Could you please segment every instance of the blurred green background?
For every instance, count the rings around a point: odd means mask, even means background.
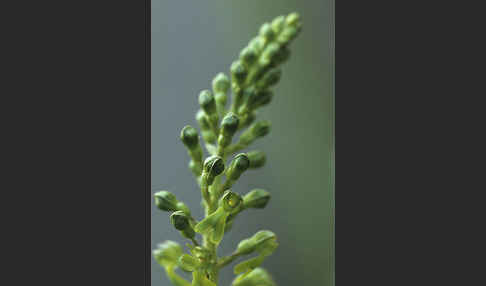
[[[172,1],[152,0],[152,192],[163,189],[174,192],[180,200],[184,200],[199,219],[204,214],[200,208],[200,193],[191,173],[187,168],[188,156],[179,138],[180,129],[187,124],[197,126],[194,116],[198,108],[197,99],[200,90],[209,89],[212,78],[221,71],[227,74],[231,63],[264,22],[270,21],[276,16],[296,11],[303,17],[303,30],[291,46],[292,54],[290,59],[283,67],[283,77],[275,89],[276,96],[270,105],[262,109],[258,118],[272,120],[272,131],[268,136],[256,142],[252,149],[264,150],[267,155],[267,165],[262,169],[246,172],[234,187],[234,191],[245,193],[253,188],[260,187],[272,192],[272,198],[266,209],[245,212],[238,217],[231,232],[226,234],[219,251],[220,255],[229,254],[241,239],[247,238],[260,229],[269,229],[277,234],[280,245],[275,254],[269,257],[264,264],[280,286],[293,285],[333,285],[333,218],[334,196],[333,175],[334,142],[333,85],[334,57],[332,53],[333,9],[331,1]],[[167,214],[157,210],[152,202],[152,249],[159,242],[169,239],[177,241],[182,244],[186,243],[170,225]],[[170,285],[162,268],[152,259],[152,285]],[[233,278],[231,266],[221,272],[221,285],[230,285]]]

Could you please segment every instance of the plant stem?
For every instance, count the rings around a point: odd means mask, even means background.
[[[217,266],[220,269],[224,267],[232,262],[241,255],[240,253],[236,252],[235,251],[232,255],[225,257],[222,258],[218,261]]]

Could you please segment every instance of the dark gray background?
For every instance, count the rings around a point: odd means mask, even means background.
[[[303,31],[291,46],[292,56],[283,68],[283,77],[275,90],[276,96],[272,102],[259,113],[259,118],[271,120],[273,125],[270,135],[256,143],[253,147],[266,151],[268,164],[262,169],[245,173],[232,190],[242,193],[259,186],[272,192],[272,199],[266,209],[245,212],[239,216],[231,232],[225,235],[219,251],[220,255],[229,254],[241,239],[249,237],[261,229],[269,229],[277,234],[280,245],[274,255],[268,258],[264,265],[271,273],[279,285],[331,285],[333,268],[333,222],[332,208],[334,204],[333,169],[333,61],[330,38],[332,18],[330,1],[170,1],[152,0],[152,190],[169,189],[188,205],[197,217],[201,218],[203,213],[200,207],[200,192],[187,166],[188,156],[179,139],[179,132],[185,124],[197,126],[193,116],[198,109],[197,96],[200,90],[210,88],[211,79],[220,71],[228,73],[229,67],[240,51],[257,32],[261,24],[277,16],[295,11],[301,14],[303,21]],[[170,225],[167,214],[157,210],[152,204],[152,246],[166,239],[175,240],[182,244],[186,243]],[[152,259],[152,285],[170,285],[162,268]],[[230,285],[233,278],[232,267],[227,267],[221,274],[220,285]]]

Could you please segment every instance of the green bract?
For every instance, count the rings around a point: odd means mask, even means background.
[[[259,231],[249,238],[240,241],[232,254],[218,258],[217,249],[225,233],[231,230],[240,212],[264,208],[270,200],[270,193],[262,189],[253,189],[242,197],[238,194],[230,190],[245,171],[262,167],[266,161],[265,153],[257,150],[245,151],[256,139],[266,136],[270,131],[270,122],[266,120],[255,121],[259,111],[271,102],[275,96],[274,87],[282,78],[282,64],[288,60],[291,55],[289,45],[302,29],[299,14],[293,13],[286,16],[279,16],[260,27],[256,36],[250,40],[247,46],[243,47],[229,67],[229,77],[221,72],[216,74],[210,83],[210,89],[203,89],[198,96],[199,109],[195,117],[200,130],[188,125],[181,130],[180,139],[186,148],[189,155],[188,167],[196,178],[197,184],[200,188],[205,215],[200,221],[193,217],[188,207],[173,194],[167,191],[159,191],[154,194],[155,205],[159,209],[170,213],[170,222],[179,233],[191,242],[186,244],[190,252],[185,253],[180,245],[172,241],[165,241],[153,251],[153,256],[164,269],[171,283],[176,286],[217,286],[220,270],[241,256],[254,255],[238,263],[234,268],[234,273],[238,275],[233,282],[232,286],[275,286],[275,283],[267,272],[260,267],[266,258],[275,251],[278,245],[275,234],[267,230]],[[175,272],[179,268],[192,273],[192,283]],[[227,99],[231,99],[230,107],[226,108]],[[200,243],[196,233],[203,237]]]

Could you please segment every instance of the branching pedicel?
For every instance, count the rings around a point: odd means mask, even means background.
[[[234,273],[238,275],[233,282],[233,286],[271,286],[275,284],[269,274],[260,267],[264,259],[274,251],[278,244],[274,233],[267,230],[259,231],[251,237],[240,242],[233,254],[221,258],[217,256],[217,248],[223,237],[224,233],[230,230],[239,212],[252,208],[264,208],[270,199],[270,193],[261,189],[254,189],[242,197],[230,189],[245,171],[263,166],[265,162],[265,154],[260,151],[251,151],[235,155],[229,164],[225,167],[226,159],[235,153],[247,148],[253,141],[268,134],[270,129],[270,121],[255,121],[257,109],[269,103],[274,95],[271,89],[280,79],[282,73],[279,66],[290,57],[289,44],[301,30],[300,15],[293,13],[286,16],[280,16],[262,26],[257,37],[253,38],[241,52],[238,60],[233,62],[230,69],[231,81],[224,73],[219,73],[212,81],[212,92],[204,89],[199,96],[199,103],[201,107],[196,116],[206,148],[211,155],[203,161],[203,154],[197,130],[190,126],[185,126],[181,132],[181,141],[187,147],[190,158],[189,167],[195,176],[202,193],[202,204],[205,209],[205,218],[199,222],[194,218],[186,205],[169,192],[161,191],[155,193],[155,204],[161,210],[171,212],[170,222],[182,235],[193,243],[187,245],[191,254],[184,254],[181,245],[172,241],[164,241],[153,252],[154,257],[165,270],[171,282],[177,286],[214,286],[218,284],[218,274],[221,269],[239,257],[256,253],[256,256],[234,266]],[[179,267],[185,271],[192,272],[192,284],[174,272]],[[230,87],[232,92],[232,101],[229,111],[225,108]],[[232,139],[239,130],[244,130],[236,143],[232,143]],[[196,240],[196,232],[202,235],[202,245]],[[223,184],[221,180],[223,174],[226,178]]]

